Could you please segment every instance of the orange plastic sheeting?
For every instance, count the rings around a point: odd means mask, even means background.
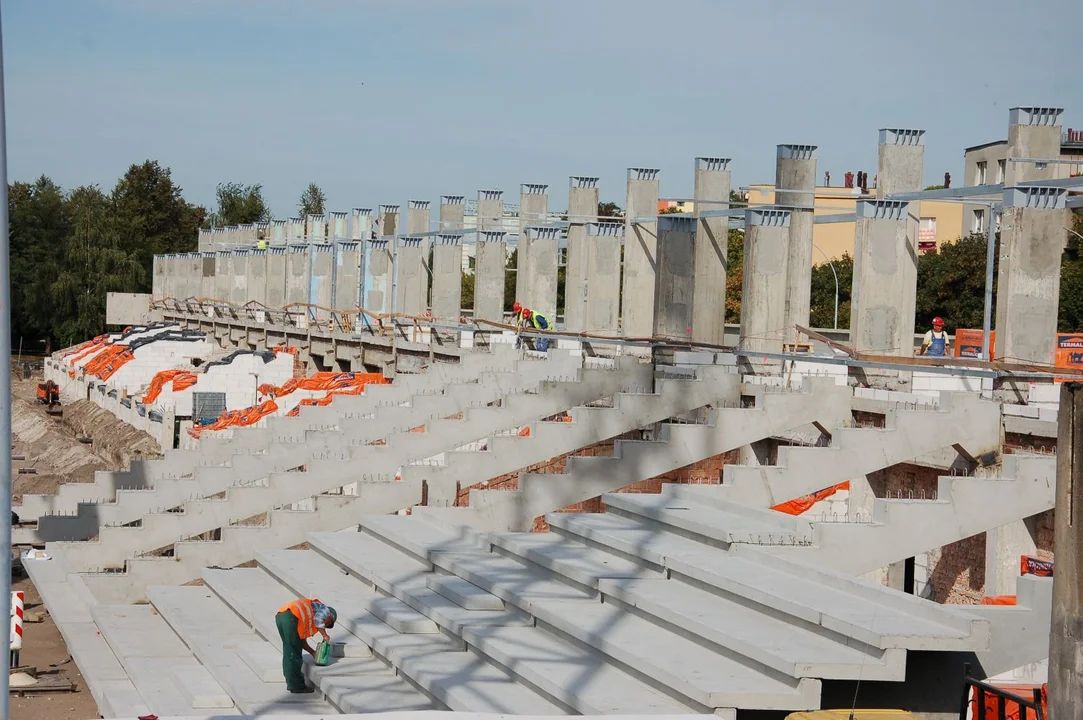
[[[109,345],[108,341],[104,341],[101,343],[95,343],[75,353],[68,358],[68,362],[69,366],[74,366],[75,363],[96,351],[101,350]]]
[[[390,382],[380,373],[352,373],[318,372],[308,377],[291,379],[281,386],[275,386],[271,384],[263,384],[258,387],[258,391],[262,394],[280,398],[297,390],[326,391],[333,391],[371,384],[386,384]]]
[[[242,427],[252,425],[264,417],[278,410],[278,406],[272,398],[258,405],[241,410],[227,411],[221,415],[216,422],[206,426],[196,425],[188,431],[189,435],[198,440],[204,430],[221,430],[231,427]]]
[[[1028,701],[1032,701],[1036,686],[1020,685],[996,685],[1001,689]],[[985,714],[986,718],[994,719],[998,717],[998,697],[991,693],[984,693]],[[1005,720],[1021,720],[1023,716],[1021,715],[1019,703],[1005,698]],[[979,717],[977,701],[976,689],[972,688],[970,701],[971,715],[975,720]],[[1044,717],[1048,717],[1047,702],[1047,684],[1043,684],[1040,689],[1041,704]],[[1034,720],[1035,716],[1033,711],[1028,710],[1026,714],[1027,720]]]
[[[301,406],[326,406],[331,403],[334,397],[341,396],[356,396],[362,394],[364,389],[364,385],[358,385],[344,390],[331,392],[321,398],[308,398],[301,400],[299,404],[288,413],[286,417],[297,417],[300,413]]]
[[[134,358],[134,354],[129,347],[114,345],[106,348],[87,363],[83,368],[89,373],[95,375],[105,381],[125,364]]]
[[[1003,596],[986,596],[981,599],[981,604],[984,605],[1013,606],[1017,604],[1017,597],[1014,595],[1005,595]]]
[[[291,354],[296,356],[299,352],[299,348],[295,347],[288,347],[284,345],[280,345],[272,348],[272,352],[277,353],[284,353]]]
[[[106,343],[109,337],[106,333],[79,344],[61,352],[60,357],[64,358],[81,353],[89,348],[98,347]]]
[[[518,433],[519,437],[528,437],[531,435],[530,426],[525,426]],[[565,416],[557,420],[551,422],[556,422],[571,423],[572,421],[571,416]]]
[[[805,512],[816,503],[832,496],[837,492],[843,490],[849,490],[850,485],[849,480],[834,486],[824,489],[812,494],[800,497],[772,507],[771,509],[790,515],[799,515]]]
[[[198,381],[195,374],[185,370],[177,369],[172,369],[159,372],[153,377],[148,390],[142,399],[143,404],[154,402],[159,396],[166,382],[172,381],[171,390],[175,392],[191,387]]]

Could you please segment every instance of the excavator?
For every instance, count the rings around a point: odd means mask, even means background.
[[[46,406],[46,413],[50,415],[62,415],[63,412],[60,406],[59,386],[52,380],[37,385],[37,398],[38,402]]]

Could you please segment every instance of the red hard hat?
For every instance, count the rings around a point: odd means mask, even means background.
[[[932,323],[934,325],[944,325],[944,319],[938,316],[933,318]]]
[[[513,306],[512,310],[517,313],[521,310],[521,306],[520,302],[516,301],[513,304]]]
[[[530,309],[523,309],[522,313],[524,318],[529,319],[532,315],[532,313]]]

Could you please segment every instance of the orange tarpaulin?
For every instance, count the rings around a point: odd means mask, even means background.
[[[812,494],[800,497],[772,507],[772,509],[790,515],[800,515],[812,507],[815,503],[830,497],[840,490],[849,490],[849,480],[834,486],[824,489]]]
[[[91,348],[98,347],[104,344],[108,341],[108,334],[103,334],[65,350],[60,353],[60,357],[64,358],[81,353]]]
[[[307,377],[291,379],[281,386],[277,386],[267,383],[259,385],[258,390],[261,394],[280,398],[297,390],[334,391],[369,384],[388,384],[388,380],[380,373],[354,373],[319,372]]]
[[[272,398],[258,405],[241,410],[227,411],[221,415],[217,421],[207,426],[195,425],[188,432],[191,437],[198,439],[204,430],[220,430],[232,427],[242,427],[254,424],[264,417],[279,410],[277,405]]]
[[[301,400],[299,404],[287,413],[287,417],[299,417],[301,406],[325,406],[331,403],[334,397],[339,396],[354,396],[362,394],[364,389],[364,385],[358,385],[344,390],[330,392],[322,398],[308,398]]]
[[[148,390],[142,399],[143,404],[154,402],[159,396],[165,384],[172,380],[173,382],[171,389],[175,392],[190,387],[196,383],[197,379],[195,374],[185,370],[177,369],[159,371],[152,379]]]
[[[1017,604],[1017,597],[1013,595],[1005,595],[1003,596],[987,596],[982,598],[981,604],[984,605],[1013,606]]]
[[[1020,575],[1034,575],[1042,577],[1052,577],[1054,573],[1054,566],[1053,561],[1040,559],[1036,557],[1023,555],[1025,556],[1021,556],[1020,571]]]
[[[84,367],[87,373],[95,375],[105,381],[110,377],[122,366],[134,358],[134,354],[128,346],[113,345],[106,348],[87,363]]]
[[[107,340],[100,343],[94,343],[74,353],[68,357],[68,362],[69,366],[74,366],[75,363],[87,356],[95,352],[100,350],[104,352],[103,348],[107,348],[110,344]]]
[[[998,685],[997,687],[1028,701],[1032,701],[1036,686],[1018,685]],[[984,693],[985,714],[986,718],[994,719],[998,717],[998,697],[991,693]],[[1005,720],[1021,720],[1020,706],[1017,702],[1005,699]],[[977,690],[972,687],[970,703],[972,717],[976,720],[979,716],[977,704]],[[1041,705],[1044,717],[1048,717],[1047,704],[1047,683],[1040,686]],[[1026,716],[1028,720],[1033,720],[1035,716],[1034,711],[1028,710]]]

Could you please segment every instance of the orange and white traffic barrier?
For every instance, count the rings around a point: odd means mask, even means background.
[[[11,659],[11,667],[17,667],[18,663],[19,653],[22,647],[23,635],[24,613],[24,593],[21,591],[13,591],[11,601],[10,647]]]

